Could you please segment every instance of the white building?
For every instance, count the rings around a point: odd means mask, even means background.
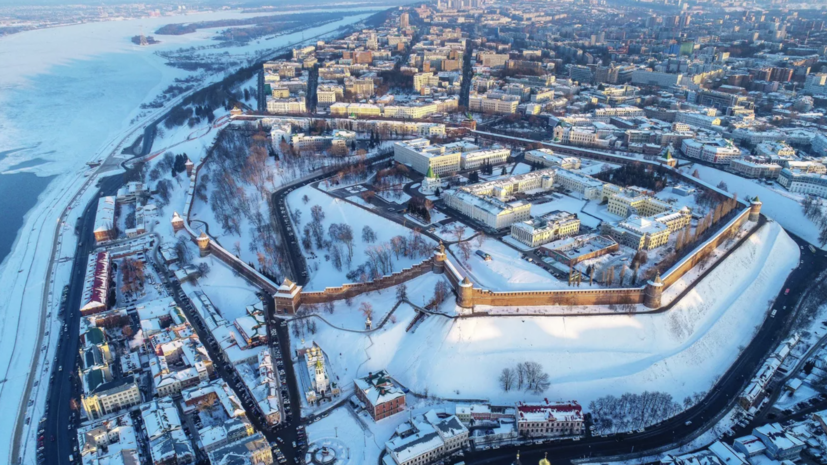
[[[681,150],[688,158],[694,158],[716,164],[729,164],[733,159],[741,157],[741,150],[730,141],[722,139],[707,140],[701,139],[684,139],[681,146]]]
[[[574,169],[580,169],[581,165],[580,159],[576,157],[564,157],[557,155],[555,155],[551,149],[543,148],[525,152],[524,160],[528,163],[538,163],[546,167],[557,167],[569,170]]]
[[[778,177],[778,183],[791,192],[796,193],[813,195],[827,198],[827,175],[823,174],[805,173],[796,172],[789,169],[782,169]]]
[[[460,168],[462,150],[446,150],[444,146],[431,146],[429,140],[425,139],[415,139],[402,142],[398,142],[394,144],[394,160],[405,165],[409,166],[414,170],[422,174],[427,174],[430,168],[436,174],[441,176],[457,172]]]
[[[398,427],[395,434],[385,445],[386,450],[396,465],[425,465],[450,455],[464,448],[468,444],[469,432],[456,416],[452,415],[442,418],[432,409],[423,415],[412,419]]]
[[[479,150],[467,152],[463,152],[461,155],[461,167],[463,170],[472,169],[476,169],[486,164],[492,165],[506,163],[507,160],[511,153],[511,150],[505,148],[500,147],[484,150]]]
[[[529,220],[531,204],[521,201],[504,202],[494,197],[487,196],[479,197],[468,192],[460,190],[458,191],[447,191],[442,197],[446,205],[456,210],[466,216],[480,222],[493,229],[499,229],[507,227],[514,223]]]
[[[559,211],[553,211],[538,218],[534,218],[528,221],[512,224],[510,236],[515,239],[533,248],[556,240],[565,237],[577,234],[580,229],[580,221],[574,213]]]

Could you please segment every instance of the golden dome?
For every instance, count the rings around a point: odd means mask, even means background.
[[[545,453],[545,457],[539,461],[539,465],[551,465],[549,460],[547,458],[547,453]]]

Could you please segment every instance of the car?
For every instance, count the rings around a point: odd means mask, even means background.
[[[685,426],[690,426],[692,423],[692,421],[690,420],[685,422]]]
[[[787,290],[786,288],[784,294],[787,295],[789,294],[790,290],[788,287]]]

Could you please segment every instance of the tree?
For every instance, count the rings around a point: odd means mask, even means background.
[[[699,179],[700,179],[699,171],[696,169],[695,169],[692,174],[692,177]]]
[[[371,243],[375,242],[377,238],[375,233],[373,229],[369,226],[365,224],[362,231],[362,241],[366,243]]]
[[[718,183],[717,188],[718,188],[726,192],[728,192],[728,187],[726,183],[723,180]]]
[[[208,264],[204,262],[202,262],[197,265],[198,273],[199,277],[205,277],[209,274],[210,268]]]
[[[313,222],[321,223],[324,219],[325,218],[325,214],[321,206],[317,205],[315,205],[311,207],[311,217]]]
[[[359,308],[360,312],[364,315],[366,319],[372,319],[373,313],[373,308],[371,303],[367,302],[362,302]]]
[[[431,301],[434,303],[434,307],[438,307],[445,299],[448,293],[448,286],[444,281],[440,280],[435,284],[434,291],[434,295]]]
[[[516,384],[517,382],[516,389],[522,389],[526,383],[527,377],[527,368],[525,363],[522,362],[517,364],[515,372],[516,372]]]
[[[406,284],[403,283],[398,286],[397,287],[396,292],[396,296],[397,300],[401,301],[403,300],[407,300],[407,288]]]
[[[499,378],[500,387],[506,392],[510,391],[514,385],[515,379],[515,375],[514,371],[510,368],[505,367],[502,371]]]
[[[178,258],[182,265],[186,265],[190,263],[191,257],[191,252],[188,246],[188,242],[186,238],[182,235],[177,237],[178,238],[174,247]]]

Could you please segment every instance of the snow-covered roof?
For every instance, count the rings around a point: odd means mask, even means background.
[[[94,232],[103,232],[112,230],[114,226],[116,200],[114,196],[106,196],[99,199],[94,226]]]
[[[109,252],[98,252],[100,253],[90,255],[88,259],[81,302],[81,312],[87,311],[100,308],[105,308],[108,295],[110,276],[110,257]]]
[[[518,422],[565,421],[583,421],[582,408],[577,402],[550,402],[546,399],[544,402],[534,403],[518,403],[516,406]]]
[[[375,373],[370,373],[367,377],[361,378],[357,378],[354,380],[356,387],[362,391],[370,403],[374,406],[383,403],[389,402],[399,397],[403,397],[404,393],[394,383],[385,369]]]

